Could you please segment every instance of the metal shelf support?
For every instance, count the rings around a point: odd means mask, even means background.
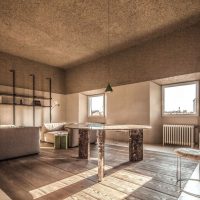
[[[32,100],[33,114],[33,127],[35,127],[35,75],[34,74],[30,74],[30,75],[32,78]]]
[[[49,115],[50,119],[50,124],[52,121],[52,108],[51,110],[52,106],[52,82],[51,78],[47,78],[47,79],[49,82],[49,95],[50,105],[49,109],[50,117]]]
[[[16,94],[15,90],[16,82],[16,76],[15,78],[16,74],[14,69],[13,69],[9,71],[12,73],[12,84],[13,94],[12,92],[13,100],[13,105],[12,103],[13,107],[13,125],[16,125],[16,116],[15,118],[16,114],[16,108],[15,110],[16,99]]]

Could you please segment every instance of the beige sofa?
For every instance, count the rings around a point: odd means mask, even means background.
[[[68,129],[67,132],[64,128],[64,125],[67,123],[63,122],[61,123],[47,123],[43,124],[41,131],[41,137],[40,135],[41,141],[42,141],[50,143],[54,143],[55,141],[55,135],[62,134],[66,134],[67,136],[68,132]]]
[[[79,130],[77,129],[70,129],[66,128],[66,130],[69,130],[69,136],[68,134],[69,142],[69,144],[68,142],[69,147],[74,147],[79,146]],[[92,144],[96,143],[97,139],[96,132],[95,130],[90,130],[90,143]]]
[[[71,129],[65,128],[65,125],[69,123],[61,122],[63,123],[47,123],[43,124],[41,131],[41,141],[42,141],[55,144],[55,135],[59,134],[68,135],[68,147],[77,147],[79,144],[79,133],[78,129]],[[91,143],[95,143],[96,141],[96,134],[92,132],[90,137],[90,141]]]
[[[18,157],[33,154],[39,153],[39,128],[33,127],[27,127],[19,128],[12,125],[10,126],[2,126],[1,124],[0,129],[0,160],[1,160]]]

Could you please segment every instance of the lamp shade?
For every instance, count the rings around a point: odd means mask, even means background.
[[[54,101],[54,104],[51,108],[52,111],[57,105],[59,108],[60,104],[57,102],[59,101]]]
[[[113,92],[113,90],[109,82],[105,90],[106,94],[107,93]]]

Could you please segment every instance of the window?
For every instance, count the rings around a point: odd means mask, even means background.
[[[102,95],[98,95],[90,96],[88,98],[88,115],[91,116],[98,116],[103,117],[105,113],[105,96],[103,93]]]
[[[190,83],[176,84],[165,86],[164,85],[162,89],[163,95],[163,114],[166,115],[198,115],[198,82],[188,82]]]

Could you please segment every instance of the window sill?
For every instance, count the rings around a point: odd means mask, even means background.
[[[102,118],[102,119],[106,117],[104,116],[88,116],[88,118]]]
[[[162,117],[173,117],[171,118],[179,117],[177,118],[184,117],[199,117],[199,114],[162,114]]]

